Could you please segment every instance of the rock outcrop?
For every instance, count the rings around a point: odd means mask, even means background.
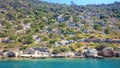
[[[103,54],[103,56],[108,57],[113,57],[114,55],[114,49],[110,47],[107,47],[102,50]]]
[[[12,51],[8,51],[7,56],[8,57],[15,57],[17,55]]]
[[[85,49],[84,52],[84,56],[87,57],[97,57],[98,55],[98,51],[96,49],[92,49],[88,48],[89,49]]]

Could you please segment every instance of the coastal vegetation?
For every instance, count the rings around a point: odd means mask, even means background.
[[[80,53],[91,51],[101,51],[105,48],[109,47],[108,50],[110,49],[110,53],[114,53],[112,52],[116,50],[118,55],[120,53],[119,49],[120,45],[120,2],[115,2],[111,4],[91,5],[84,5],[86,6],[81,5],[77,5],[73,2],[71,2],[71,5],[61,4],[50,3],[42,1],[34,0],[0,0],[0,50],[2,50],[2,52],[8,52],[12,50],[17,51],[23,51],[27,49],[38,47],[39,48],[48,48],[50,54],[58,54],[72,52],[75,54],[77,53],[77,55]],[[89,49],[87,50],[85,52],[85,49]],[[99,56],[105,56],[103,55],[99,54],[101,55]],[[105,53],[107,51],[105,50],[104,50]],[[114,56],[113,54],[110,56]],[[45,53],[46,55],[46,50]],[[92,56],[94,55],[89,55]]]

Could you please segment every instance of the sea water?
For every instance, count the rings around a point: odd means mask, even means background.
[[[64,58],[53,58],[49,59],[16,59],[18,60],[14,59],[0,59],[0,68],[120,68],[120,58],[116,58],[102,59],[72,59],[68,58],[70,59]]]

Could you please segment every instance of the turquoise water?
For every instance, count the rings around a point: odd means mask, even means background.
[[[7,60],[9,59],[5,60],[0,60],[0,68],[120,68],[120,59],[113,59],[115,58],[107,59],[64,59],[60,58],[62,59],[35,59],[27,60],[29,59],[25,60],[26,59],[22,60],[15,60],[11,59]]]

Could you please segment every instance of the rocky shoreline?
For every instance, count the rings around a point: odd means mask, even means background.
[[[49,49],[47,48],[41,48],[35,47],[37,48],[31,48],[20,51],[18,50],[14,51],[16,50],[7,50],[9,51],[5,50],[0,50],[0,56],[2,59],[7,58],[28,58],[37,59],[52,58],[93,58],[100,59],[112,57],[120,57],[120,48],[118,48],[118,51],[115,51],[112,47],[108,47],[104,48],[103,49],[99,51],[93,48],[85,48],[81,53],[75,52],[68,52],[64,53],[54,54],[50,53]]]

